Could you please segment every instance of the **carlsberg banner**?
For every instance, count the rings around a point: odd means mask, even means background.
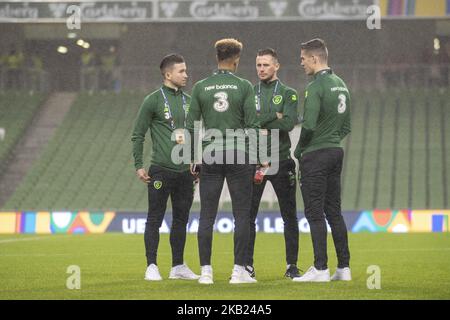
[[[80,15],[82,22],[178,22],[183,21],[187,22],[206,21],[265,21],[286,20],[334,20],[367,19],[367,8],[372,5],[377,4],[378,0],[291,0],[287,1],[271,0],[217,0],[213,1],[201,0],[194,0],[162,1],[154,0],[150,1],[42,1],[25,2],[9,1],[0,3],[0,22],[53,22],[64,23],[75,12]]]

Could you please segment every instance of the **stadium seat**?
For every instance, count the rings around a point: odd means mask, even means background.
[[[342,181],[342,209],[347,210],[430,208],[444,208],[448,203],[450,188],[443,188],[443,184],[449,185],[450,133],[450,93],[426,90],[411,91],[404,89],[367,92],[361,91],[352,93],[352,134],[344,141],[345,157]],[[79,94],[71,109],[40,157],[3,209],[8,210],[94,210],[147,211],[147,195],[145,186],[137,180],[134,173],[130,139],[135,117],[145,94],[125,93],[118,94]],[[7,100],[27,109],[29,118],[41,98],[36,96],[18,97],[9,94]],[[1,99],[0,120],[9,117],[11,123],[19,118],[23,128],[27,122],[19,112],[6,113],[6,99]],[[149,165],[151,144],[148,135],[145,147],[145,168]],[[261,205],[262,209],[274,210],[269,202],[275,202],[275,194],[271,200]],[[297,189],[299,211],[304,208],[300,193]],[[293,141],[294,148],[298,141]]]

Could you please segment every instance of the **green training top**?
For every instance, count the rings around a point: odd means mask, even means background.
[[[189,164],[174,164],[171,158],[172,149],[177,143],[171,140],[172,132],[176,129],[185,129],[185,116],[189,109],[190,96],[180,90],[175,90],[164,85],[161,88],[146,96],[140,108],[135,124],[134,130],[132,134],[133,152],[136,170],[143,168],[143,146],[146,132],[150,129],[150,133],[152,141],[152,157],[151,164],[156,165],[174,171],[180,172],[189,170]],[[164,96],[166,97],[168,104],[166,104]],[[164,94],[160,91],[163,90]]]
[[[302,154],[323,148],[340,147],[340,142],[351,130],[350,105],[350,97],[349,92],[343,80],[333,73],[331,69],[326,69],[316,73],[313,80],[307,87],[305,94],[304,112],[302,129],[299,141],[295,151],[295,157],[300,158]]]
[[[191,104],[187,119],[187,128],[190,132],[192,137],[194,137],[194,122],[203,119],[203,126],[205,130],[214,129],[221,130],[223,141],[223,146],[216,145],[215,151],[231,149],[248,151],[248,138],[244,145],[238,142],[231,147],[227,146],[225,137],[227,129],[258,129],[255,101],[255,96],[253,87],[249,81],[238,77],[231,72],[226,70],[217,70],[211,76],[196,83],[193,88]],[[203,141],[203,150],[211,143],[211,136],[206,132]]]
[[[290,151],[291,143],[289,133],[297,123],[298,115],[297,111],[298,101],[297,91],[285,85],[279,79],[268,82],[262,81],[254,87],[256,97],[258,118],[261,129],[266,129],[268,134],[268,151],[270,155],[271,139],[270,129],[279,129],[279,161],[283,160],[290,159]],[[284,118],[280,119],[277,118],[276,112],[282,113]],[[265,130],[260,131],[265,132]]]

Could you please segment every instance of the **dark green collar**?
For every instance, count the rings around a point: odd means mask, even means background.
[[[278,80],[279,84],[280,85],[282,84],[280,80],[278,79],[276,79],[269,82],[261,81],[260,82],[262,87],[269,88],[274,87],[276,84]]]
[[[319,71],[314,74],[314,79],[318,79],[316,78],[323,75],[331,74],[333,73],[333,72],[331,68],[326,68],[328,69],[324,69]]]
[[[215,75],[218,74],[233,74],[233,72],[229,70],[222,69],[218,69],[216,70],[215,70],[213,74]]]
[[[182,93],[182,90],[180,89],[176,90],[167,86],[163,84],[162,87],[163,89],[166,93],[174,95],[178,95]]]

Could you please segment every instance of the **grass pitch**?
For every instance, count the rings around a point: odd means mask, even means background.
[[[213,250],[214,285],[208,286],[201,285],[194,281],[168,280],[171,259],[168,235],[161,236],[158,260],[159,267],[164,280],[159,282],[144,281],[145,261],[143,235],[106,234],[96,235],[0,235],[0,299],[167,299],[171,300],[220,299],[386,299],[450,299],[450,233],[410,234],[349,234],[353,279],[350,283],[338,282],[305,284],[293,282],[283,278],[285,268],[284,240],[281,234],[259,234],[257,235],[255,263],[258,284],[230,285],[228,281],[233,264],[233,246],[231,234],[214,234]],[[299,268],[306,271],[313,261],[311,240],[309,234],[300,234]],[[199,272],[199,265],[196,235],[188,235],[185,253],[185,261],[195,272]],[[81,290],[71,290],[66,287],[67,279],[72,275],[66,272],[70,265],[79,265],[81,272]],[[381,271],[381,289],[367,289],[367,280],[370,276],[366,269],[372,265],[378,265]],[[329,265],[331,273],[335,271],[336,263],[333,244],[329,235]]]

